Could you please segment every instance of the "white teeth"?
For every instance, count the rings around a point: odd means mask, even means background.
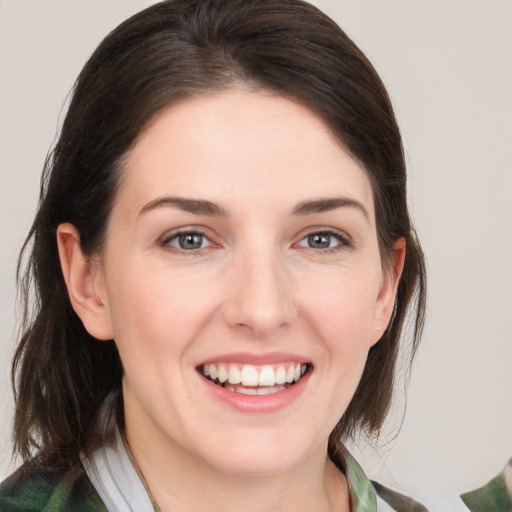
[[[257,366],[246,364],[245,365],[225,363],[217,364],[206,364],[202,366],[202,372],[204,376],[215,382],[222,384],[227,389],[240,384],[247,387],[258,387],[258,394],[267,394],[268,389],[271,393],[275,389],[280,390],[285,389],[285,385],[294,383],[299,381],[306,372],[307,368],[307,364],[293,363],[288,363],[281,365],[269,365]],[[259,393],[259,389],[266,390],[261,393]]]
[[[258,370],[254,366],[250,365],[244,365],[242,369],[241,377],[241,381],[242,385],[247,386],[258,386]]]
[[[267,395],[276,393],[282,391],[287,388],[284,386],[262,387],[254,388],[256,387],[248,387],[248,388],[232,386],[228,384],[224,388],[230,391],[235,392],[242,394],[255,396],[256,395]]]
[[[259,395],[267,395],[276,393],[285,389],[287,389],[283,386],[274,386],[270,387],[263,387],[257,388],[258,394]]]
[[[274,371],[271,366],[266,365],[262,367],[259,374],[258,385],[261,386],[274,386],[276,379]]]
[[[286,382],[286,371],[283,366],[280,366],[277,370],[275,374],[275,383],[278,384],[285,384]]]
[[[298,382],[300,380],[301,376],[301,366],[302,365],[298,364],[297,365],[295,368],[294,374],[294,378],[295,382]]]
[[[240,384],[241,382],[241,372],[236,365],[231,365],[229,366],[228,377],[228,382],[231,384]]]
[[[243,394],[250,395],[257,395],[257,389],[248,387],[250,388],[240,388],[244,390],[240,392]]]
[[[218,371],[218,378],[221,383],[227,382],[225,381],[228,380],[228,373],[226,368],[224,365],[220,365]]]

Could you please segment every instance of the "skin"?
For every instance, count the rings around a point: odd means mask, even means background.
[[[389,268],[382,268],[376,232],[372,190],[365,172],[311,111],[285,97],[240,89],[192,98],[164,110],[147,127],[128,156],[121,185],[109,221],[106,243],[100,255],[86,259],[80,251],[78,231],[68,223],[59,226],[58,241],[63,270],[73,306],[91,334],[100,339],[115,339],[125,370],[123,388],[128,442],[148,486],[163,511],[172,510],[349,510],[347,482],[326,456],[328,435],[347,407],[361,377],[369,348],[379,339],[390,318],[405,250],[402,239],[396,243]],[[278,351],[292,353],[310,362],[313,368],[302,394],[290,404],[269,413],[243,413],[211,398],[196,367],[211,358],[236,352],[264,355]],[[161,199],[171,197],[207,201],[217,206],[221,215],[183,210],[183,204]],[[344,199],[325,211],[296,211],[299,204],[333,198]],[[198,234],[201,249],[183,250],[175,233],[184,230]],[[311,243],[311,234],[323,232],[330,247],[322,249]]]

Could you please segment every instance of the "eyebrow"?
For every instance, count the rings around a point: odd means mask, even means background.
[[[168,207],[184,211],[198,215],[204,215],[216,217],[229,217],[229,212],[220,206],[210,201],[205,200],[168,196],[164,196],[156,199],[148,203],[140,209],[139,216],[148,212],[161,207]],[[293,215],[302,216],[318,213],[322,213],[345,207],[355,208],[361,212],[368,221],[370,216],[363,204],[356,200],[350,198],[340,197],[333,198],[325,198],[300,202],[295,207],[292,212]]]
[[[294,208],[293,213],[295,215],[308,215],[318,213],[322,213],[345,207],[354,208],[360,211],[368,221],[370,217],[367,210],[361,202],[350,198],[340,197],[335,197],[333,198],[325,198],[314,200],[301,202]]]
[[[198,215],[204,215],[218,217],[226,217],[229,215],[228,211],[216,204],[206,200],[193,199],[177,197],[166,197],[168,196],[158,198],[148,203],[140,210],[139,215],[144,214],[152,210],[162,207],[169,207]]]

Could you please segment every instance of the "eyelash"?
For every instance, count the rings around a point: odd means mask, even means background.
[[[302,237],[296,245],[300,247],[311,249],[315,252],[328,253],[334,253],[340,250],[353,248],[353,244],[350,238],[346,235],[338,231],[329,229],[324,229],[317,231],[312,231]],[[184,254],[194,255],[214,245],[214,244],[207,235],[198,230],[185,230],[176,232],[162,238],[160,245],[170,250]],[[180,245],[180,237],[195,236],[201,237],[201,246],[205,240],[209,244],[205,247],[201,247],[186,249],[182,247],[177,247],[171,244],[175,241]],[[335,239],[338,243],[334,246],[316,248],[301,244],[304,242],[309,243],[314,236],[323,236]]]

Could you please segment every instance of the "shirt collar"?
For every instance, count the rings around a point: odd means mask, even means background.
[[[345,475],[347,480],[350,496],[351,508],[351,512],[377,512],[377,500],[374,488],[370,480],[368,479],[363,470],[352,455],[344,447],[337,455],[333,457],[333,461],[336,465]]]

